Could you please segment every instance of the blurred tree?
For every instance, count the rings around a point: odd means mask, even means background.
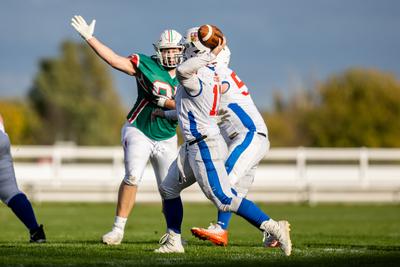
[[[17,100],[0,100],[0,113],[4,120],[4,124],[11,141],[13,145],[20,144],[35,144],[37,140],[36,139],[37,136],[40,136],[40,130],[42,129],[40,120],[39,118],[32,108],[25,103]]]
[[[124,120],[124,112],[123,107],[114,87],[111,77],[105,64],[85,45],[67,41],[62,44],[61,55],[57,58],[41,60],[40,68],[29,94],[29,98],[42,120],[46,131],[41,137],[41,143],[52,144],[57,141],[73,141],[79,145],[111,145],[119,143],[120,128]]]
[[[316,95],[313,108],[305,113],[302,129],[309,138],[311,146],[324,146],[347,147],[351,146],[382,147],[400,147],[400,84],[393,75],[374,70],[356,69],[351,69],[341,74],[333,76],[324,83],[317,87],[315,91]]]
[[[350,69],[340,74],[331,76],[326,82],[317,85],[311,90],[293,96],[286,102],[276,98],[273,111],[265,115],[269,129],[272,146],[294,146],[339,147],[400,147],[400,83],[393,75],[375,70],[361,69]]]

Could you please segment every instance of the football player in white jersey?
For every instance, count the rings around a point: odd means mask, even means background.
[[[43,225],[38,224],[31,204],[24,193],[19,190],[16,181],[12,157],[10,151],[10,141],[3,124],[3,119],[0,114],[0,197],[1,201],[7,205],[27,228],[30,233],[30,242],[41,243],[46,242],[45,234],[43,229]]]
[[[230,49],[226,46],[218,55],[215,62],[210,66],[214,65],[221,81],[221,98],[219,110],[220,119],[218,124],[222,135],[228,146],[228,155],[225,165],[233,190],[241,197],[246,197],[248,191],[254,180],[255,171],[259,162],[265,155],[269,148],[269,144],[267,127],[262,117],[254,103],[247,87],[240,79],[233,70],[228,68],[230,60]],[[191,228],[192,234],[203,240],[210,240],[213,244],[226,246],[228,243],[228,227],[231,216],[231,212],[218,211],[218,218],[216,224],[211,223],[207,229],[195,227]],[[176,112],[157,110],[153,116],[162,116],[172,119],[176,119]],[[197,41],[197,35],[198,27],[190,28],[186,37],[192,41]],[[271,235],[266,243],[267,247],[274,247],[278,245],[276,239]]]
[[[234,193],[243,198],[247,196],[248,191],[254,180],[255,172],[259,163],[265,156],[269,148],[269,144],[267,127],[262,117],[254,103],[247,87],[240,79],[235,72],[227,67],[228,60],[227,55],[219,60],[215,66],[217,72],[221,81],[222,91],[219,112],[220,120],[218,124],[222,135],[228,147],[228,156],[225,162],[225,166]],[[213,244],[226,246],[228,243],[228,228],[231,217],[231,212],[218,210],[218,217],[216,224],[211,223],[207,229],[195,227],[191,229],[193,235],[201,239],[210,240]],[[277,243],[271,235],[266,245],[276,247]]]
[[[167,232],[160,241],[161,247],[155,252],[163,253],[184,252],[180,236],[183,213],[182,203],[180,197],[180,191],[197,181],[205,195],[222,211],[234,212],[264,232],[264,237],[270,234],[274,235],[280,242],[282,251],[287,255],[291,255],[291,245],[289,223],[285,221],[276,222],[263,212],[252,202],[232,192],[232,188],[224,165],[228,150],[217,124],[218,109],[221,95],[221,85],[218,74],[210,64],[214,61],[225,45],[225,39],[211,52],[198,42],[188,41],[185,53],[188,59],[177,68],[177,75],[181,84],[176,95],[176,106],[179,124],[181,128],[185,143],[181,148],[178,158],[171,166],[167,176],[160,186],[160,191],[164,200],[163,205],[167,226]]]

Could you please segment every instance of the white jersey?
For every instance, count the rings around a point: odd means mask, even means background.
[[[219,112],[222,118],[219,125],[221,132],[225,139],[232,138],[238,134],[250,131],[257,132],[263,134],[268,135],[266,124],[254,103],[249,93],[247,86],[239,78],[234,71],[225,66],[217,66],[217,72],[221,80],[223,87],[227,86],[228,87],[222,95],[221,94],[220,108]]]
[[[216,76],[215,70],[211,67],[206,66],[215,59],[215,55],[211,53],[205,53],[201,55],[187,60],[177,68],[177,76],[181,84],[178,88],[176,95],[176,108],[179,122],[185,141],[189,142],[203,136],[212,136],[220,133],[217,123],[217,119],[220,97],[220,84]]]

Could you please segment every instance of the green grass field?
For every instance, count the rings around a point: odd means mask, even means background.
[[[158,240],[165,231],[165,227],[160,204],[139,204],[132,213],[126,229],[124,244],[112,247],[100,244],[100,237],[111,228],[114,214],[114,204],[92,204],[42,203],[34,206],[38,219],[44,224],[48,240],[47,244],[29,244],[27,231],[8,208],[4,205],[0,206],[0,266],[181,266],[346,266],[400,266],[400,205],[320,205],[313,207],[305,205],[272,205],[262,204],[261,207],[272,217],[277,219],[286,218],[291,222],[294,247],[292,256],[288,257],[283,256],[279,249],[266,249],[262,247],[262,234],[238,216],[233,218],[230,229],[230,242],[228,247],[216,247],[206,242],[198,240],[192,237],[189,230],[191,226],[207,226],[210,221],[215,219],[215,208],[210,204],[184,204],[185,211],[182,237],[188,241],[185,254],[173,255],[160,255],[152,252],[158,245]]]

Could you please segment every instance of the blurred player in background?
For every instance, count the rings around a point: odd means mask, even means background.
[[[71,24],[97,54],[112,67],[136,78],[137,83],[138,95],[136,102],[127,117],[127,121],[122,129],[122,143],[124,150],[125,176],[119,188],[117,209],[114,224],[111,231],[102,237],[103,243],[113,245],[121,244],[124,234],[124,229],[129,215],[135,203],[137,188],[141,181],[144,170],[149,159],[153,167],[158,185],[162,182],[167,173],[169,167],[177,155],[176,121],[171,121],[164,118],[157,118],[151,121],[151,114],[156,108],[169,109],[176,108],[173,99],[178,82],[176,76],[176,66],[183,61],[183,42],[182,37],[176,30],[166,30],[162,32],[160,38],[154,45],[157,55],[149,57],[143,54],[133,54],[128,57],[118,55],[93,36],[95,19],[89,26],[81,16],[73,16]]]
[[[10,150],[10,141],[3,124],[3,119],[0,114],[0,198],[14,213],[28,229],[30,233],[30,242],[41,243],[47,242],[43,228],[43,225],[38,225],[32,206],[24,193],[19,190],[16,181],[12,158]]]
[[[217,56],[223,49],[225,45],[225,37],[221,43],[211,51],[197,42],[188,41],[185,51],[187,60],[177,68],[177,75],[181,85],[177,91],[176,100],[176,106],[179,124],[182,131],[185,142],[181,148],[178,158],[172,165],[167,176],[160,186],[162,196],[164,200],[164,213],[167,224],[167,232],[160,240],[161,247],[154,251],[160,253],[180,253],[184,252],[181,240],[181,225],[183,217],[183,208],[180,193],[183,189],[197,181],[204,194],[217,206],[220,211],[228,211],[236,213],[264,232],[264,243],[266,236],[271,234],[277,238],[285,255],[291,255],[291,245],[289,223],[285,221],[276,222],[263,212],[252,202],[234,193],[231,186],[224,164],[228,151],[226,144],[220,133],[217,123],[218,108],[221,95],[221,85],[220,78],[214,67],[209,64],[215,61]]]
[[[246,197],[249,189],[254,180],[255,171],[259,162],[266,154],[269,148],[268,131],[264,121],[253,101],[246,85],[240,79],[235,72],[228,68],[230,60],[230,49],[226,46],[218,55],[212,65],[218,74],[221,82],[221,97],[218,115],[220,117],[218,124],[220,131],[228,147],[228,156],[225,162],[225,166],[232,188],[237,195],[241,197]],[[228,242],[228,228],[231,217],[231,212],[218,211],[217,223],[211,223],[207,229],[195,227],[191,229],[193,235],[199,238],[208,240],[217,245],[227,246]],[[198,42],[197,32],[199,28],[195,27],[188,30],[186,35],[186,39],[192,42]],[[156,116],[162,116],[172,119],[176,119],[176,112],[168,111],[156,110],[153,115]],[[267,247],[274,247],[278,245],[277,240],[271,235],[266,243]]]

